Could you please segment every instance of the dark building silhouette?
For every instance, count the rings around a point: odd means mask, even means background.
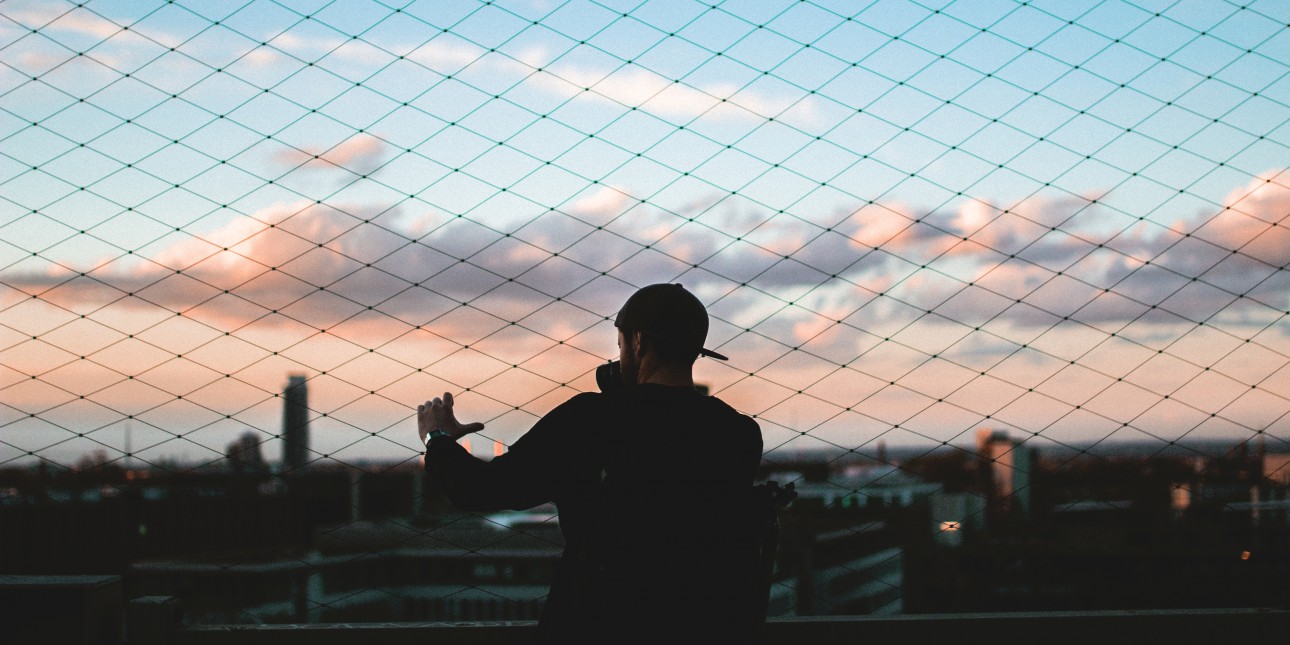
[[[260,448],[260,439],[256,432],[247,430],[239,438],[228,445],[225,452],[229,467],[231,471],[241,473],[259,472],[265,470],[265,465]]]
[[[308,462],[309,444],[307,380],[305,375],[291,375],[283,394],[284,404],[283,429],[283,471],[288,473],[302,470]]]

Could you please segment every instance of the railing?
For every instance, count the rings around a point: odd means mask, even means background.
[[[129,601],[123,617],[119,579],[109,577],[0,579],[0,596],[10,608],[31,610],[13,613],[7,624],[9,635],[35,642],[83,643],[87,645],[294,645],[343,645],[364,643],[473,645],[523,643],[535,633],[533,621],[263,625],[184,625],[181,601],[172,597],[143,597]],[[1290,629],[1290,611],[1273,609],[1195,609],[1183,610],[945,614],[880,617],[849,616],[774,618],[765,623],[763,644],[794,643],[916,642],[1071,643],[1129,643],[1154,642],[1210,644],[1232,640],[1260,641]],[[57,602],[22,602],[23,597]]]
[[[889,642],[920,643],[988,642],[1005,645],[1037,643],[1074,644],[1098,643],[1135,645],[1146,642],[1210,645],[1231,639],[1259,641],[1290,628],[1290,612],[1279,610],[1242,610],[1114,612],[1074,612],[938,615],[887,617],[834,616],[771,619],[764,628],[763,645],[808,643],[824,645],[848,645],[860,642]],[[377,642],[393,644],[497,645],[522,643],[533,634],[533,624],[423,625],[413,624],[379,625],[374,624],[264,627],[205,627],[179,632],[180,642],[196,645],[301,645],[308,643],[323,645]]]

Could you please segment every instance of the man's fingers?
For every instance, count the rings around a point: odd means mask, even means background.
[[[454,401],[451,392],[445,392],[441,397],[437,397],[418,407],[418,413],[428,412],[433,415],[433,424],[460,428],[463,433],[478,432],[484,428],[484,424],[479,422],[464,425],[460,424],[455,420],[452,408]]]

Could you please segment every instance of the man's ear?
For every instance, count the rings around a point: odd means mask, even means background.
[[[630,345],[631,354],[639,358],[644,357],[647,350],[646,346],[648,341],[646,333],[637,331],[633,331],[628,341]]]

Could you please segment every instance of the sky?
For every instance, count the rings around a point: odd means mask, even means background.
[[[0,466],[42,459],[67,465],[96,450],[110,460],[172,465],[211,462],[243,431],[259,433],[267,459],[280,458],[281,392],[290,373],[308,376],[314,453],[319,461],[415,460],[414,405],[450,390],[462,417],[488,424],[472,446],[481,456],[512,442],[540,416],[579,391],[594,390],[594,368],[617,353],[611,318],[636,287],[678,281],[698,295],[713,316],[708,345],[732,360],[698,362],[697,380],[761,423],[769,460],[820,448],[874,455],[879,446],[969,445],[978,427],[999,428],[1036,445],[1265,437],[1273,448],[1290,449],[1290,75],[1290,7],[1281,2],[722,2],[663,1],[599,2],[6,2],[0,10]]]

